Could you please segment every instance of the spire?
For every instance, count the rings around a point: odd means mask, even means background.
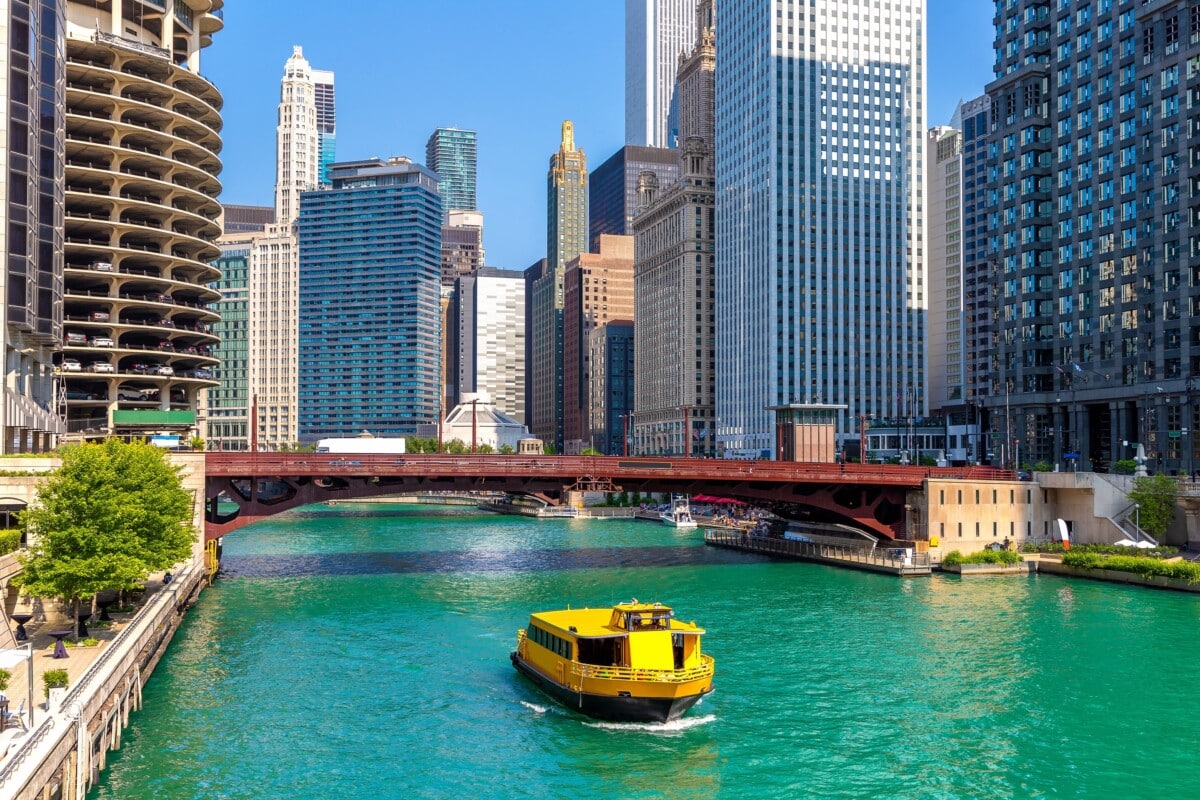
[[[573,152],[575,148],[573,130],[573,123],[569,120],[562,122],[562,132],[561,149],[566,152]]]

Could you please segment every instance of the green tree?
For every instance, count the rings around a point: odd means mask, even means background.
[[[500,446],[499,453],[503,455],[511,455],[515,453],[514,449],[511,445],[506,443]]]
[[[489,444],[485,443],[478,446],[477,452],[481,454],[490,454],[494,453],[494,448]]]
[[[1173,477],[1161,474],[1151,476],[1134,478],[1133,488],[1128,494],[1128,498],[1139,505],[1137,516],[1138,526],[1156,538],[1165,534],[1174,517],[1176,509],[1176,498],[1178,491],[1178,481]]]
[[[77,618],[81,601],[104,589],[129,590],[137,587],[153,572],[168,569],[189,556],[197,533],[191,523],[193,497],[181,486],[180,469],[170,464],[164,451],[145,442],[128,443],[113,438],[101,444],[72,445],[62,449],[62,465],[39,484],[37,500],[22,516],[30,544],[22,558],[23,570],[18,580],[28,594],[41,597],[57,597],[72,603]]]
[[[543,444],[543,451],[545,455],[557,455],[555,447],[553,443],[547,442]]]
[[[465,443],[461,440],[456,438],[445,444],[445,448],[446,452],[457,455],[466,453],[469,449]]]

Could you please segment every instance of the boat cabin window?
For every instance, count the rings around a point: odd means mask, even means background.
[[[642,612],[628,612],[620,615],[618,620],[617,627],[630,631],[669,630],[671,626],[672,611],[644,611]]]
[[[572,659],[572,643],[564,639],[536,626],[530,626],[527,632],[527,638],[542,647],[568,660]]]
[[[628,666],[625,653],[625,636],[612,636],[600,638],[582,638],[578,640],[578,659],[579,663],[603,666]]]

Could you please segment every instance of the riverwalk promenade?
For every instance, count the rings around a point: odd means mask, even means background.
[[[0,736],[0,800],[55,797],[65,800],[81,800],[104,767],[108,751],[120,745],[121,735],[131,711],[141,707],[141,687],[162,656],[183,615],[208,575],[199,563],[179,570],[167,585],[157,576],[148,582],[134,610],[110,613],[112,624],[106,628],[88,627],[89,635],[100,642],[92,647],[66,647],[66,657],[55,657],[54,642],[74,625],[62,614],[52,614],[24,624],[32,646],[32,659],[24,658],[9,669],[13,676],[6,692],[10,713],[19,715],[7,722]],[[48,670],[66,669],[69,681],[64,696],[56,703],[49,703],[41,681]],[[9,655],[28,652],[25,644],[1,649]],[[32,705],[29,676],[32,665]]]

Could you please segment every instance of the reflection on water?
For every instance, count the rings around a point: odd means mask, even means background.
[[[440,551],[314,554],[310,555],[228,556],[222,562],[222,576],[228,579],[368,575],[374,574],[425,573],[538,572],[552,570],[582,570],[639,567],[670,567],[761,562],[766,557],[715,548],[689,546],[685,547],[638,547],[565,549]]]

